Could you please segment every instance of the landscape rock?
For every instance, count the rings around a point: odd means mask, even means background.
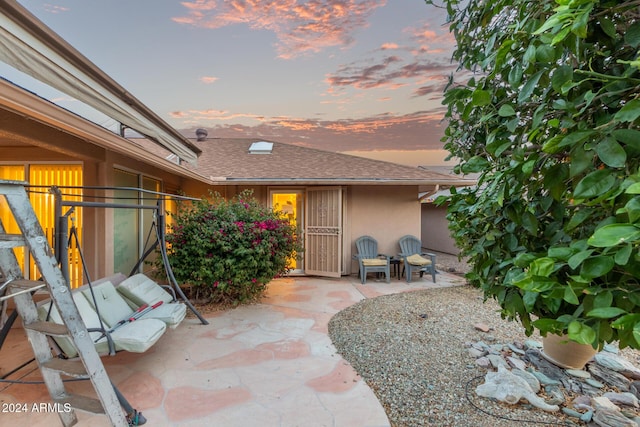
[[[507,368],[500,366],[496,372],[488,372],[485,378],[485,382],[476,388],[476,392],[479,396],[497,399],[497,400],[514,405],[524,399],[536,407],[545,411],[552,412],[559,411],[559,406],[555,405],[549,405],[532,390],[526,380],[511,373]]]
[[[598,365],[620,373],[628,378],[635,379],[640,379],[640,370],[627,360],[616,354],[604,351],[597,354],[594,358]]]
[[[607,392],[602,395],[609,399],[613,403],[617,405],[622,405],[629,406],[637,408],[639,407],[639,402],[636,396],[629,392],[625,392],[621,393],[617,392]]]
[[[594,414],[592,421],[597,425],[601,427],[637,427],[637,424],[632,420],[626,417],[618,411],[614,410],[597,410]]]
[[[602,396],[591,398],[591,402],[596,412],[607,410],[615,411],[619,411],[619,409],[609,398]]]
[[[483,368],[488,368],[492,366],[490,360],[486,357],[480,357],[476,359],[476,365]]]
[[[522,378],[526,381],[534,392],[537,393],[541,390],[541,385],[539,380],[531,373],[524,370],[517,369],[512,371],[513,374]]]
[[[640,381],[634,381],[630,384],[629,391],[630,392],[634,394],[634,395],[640,399]]]
[[[526,368],[526,362],[520,359],[515,357],[509,356],[508,358],[507,356],[507,361],[510,366],[518,370],[524,371]]]
[[[560,405],[565,403],[565,397],[559,386],[551,385],[545,387],[545,392],[548,396],[547,403],[553,405]]]
[[[476,323],[475,325],[474,323],[474,328],[480,331],[484,332],[488,332],[492,329],[489,326],[483,323]]]
[[[625,391],[625,392],[630,390],[631,380],[626,377],[622,374],[613,370],[607,368],[597,363],[588,366],[588,370],[595,379],[613,388],[617,388],[621,391]]]
[[[502,357],[502,356],[495,354],[489,354],[487,357],[491,364],[495,369],[498,369],[502,367],[505,368],[509,368],[508,363]]]

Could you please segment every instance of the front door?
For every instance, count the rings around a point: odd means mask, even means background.
[[[342,270],[341,260],[342,256],[342,189],[338,187],[312,187],[306,189],[305,238],[305,274],[332,277],[340,277]]]
[[[271,190],[271,205],[273,209],[280,212],[283,217],[288,220],[290,224],[294,226],[296,230],[297,237],[301,243],[303,242],[304,218],[304,190]],[[288,261],[288,266],[293,274],[304,274],[304,259],[302,253],[296,253]]]

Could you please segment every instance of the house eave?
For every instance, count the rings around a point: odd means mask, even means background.
[[[0,47],[0,59],[15,68],[66,94],[90,105],[97,110],[150,138],[186,160],[195,164],[201,151],[198,147],[173,128],[155,113],[126,90],[72,46],[49,28],[26,9],[14,0],[0,1],[0,31],[4,40]]]
[[[25,117],[49,127],[59,130],[79,139],[103,148],[132,158],[136,160],[182,177],[194,179],[208,184],[212,184],[207,178],[197,173],[151,153],[142,147],[110,131],[6,81],[0,79],[0,108]],[[18,135],[11,135],[4,131],[6,137],[19,140],[23,143],[38,146],[67,155],[75,154],[66,152],[64,148],[49,144],[45,141],[38,141]]]
[[[223,177],[214,177],[212,176],[208,178],[216,185],[316,185],[384,185],[388,186],[433,185],[462,186],[474,185],[476,180],[454,179],[398,179],[376,178],[245,178]]]

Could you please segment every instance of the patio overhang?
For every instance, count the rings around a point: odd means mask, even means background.
[[[0,3],[0,60],[19,70],[107,115],[115,120],[149,138],[183,159],[195,164],[201,150],[174,129],[79,52],[14,0],[5,0]]]
[[[0,130],[0,137],[5,145],[13,142],[18,144],[38,146],[59,153],[75,157],[81,156],[81,150],[77,150],[71,145],[65,147],[53,144],[48,139],[41,136],[37,128],[44,127],[53,128],[76,138],[83,144],[89,144],[127,156],[141,162],[185,178],[193,179],[209,184],[210,180],[194,171],[158,156],[141,146],[85,119],[9,82],[0,79],[0,120],[3,124]],[[21,126],[16,120],[11,118],[22,117],[29,121],[32,125],[28,127]]]

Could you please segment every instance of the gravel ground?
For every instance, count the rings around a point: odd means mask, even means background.
[[[504,343],[523,342],[527,339],[518,323],[500,319],[497,303],[490,301],[484,303],[480,291],[469,286],[461,286],[412,292],[367,299],[336,314],[329,323],[329,334],[338,351],[356,370],[375,392],[386,411],[392,426],[438,426],[511,427],[517,425],[576,425],[559,413],[550,414],[523,404],[513,406],[478,397],[474,394],[476,386],[484,382],[485,369],[478,367],[468,352],[467,344],[471,342]],[[473,326],[481,322],[492,328],[488,333],[479,331]],[[632,361],[638,363],[637,356]]]

